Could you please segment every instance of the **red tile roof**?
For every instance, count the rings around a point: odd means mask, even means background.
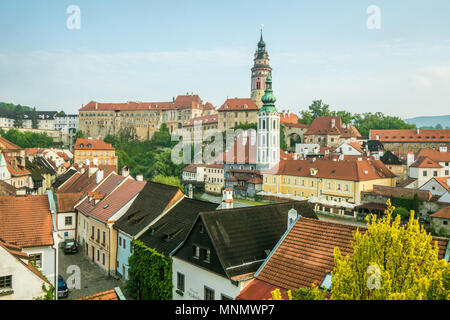
[[[397,187],[393,187],[378,185],[374,185],[372,190],[368,191],[361,191],[362,194],[371,194],[378,195],[386,197],[404,197],[412,199],[416,193],[420,201],[430,201],[432,197],[431,192],[427,190],[423,190],[407,188]]]
[[[350,125],[346,128],[344,128],[341,117],[337,116],[326,116],[320,117],[315,118],[304,135],[339,135],[343,137],[357,137],[361,136],[357,129],[354,126]],[[332,126],[332,122],[334,119],[334,126]]]
[[[233,98],[231,99],[227,99],[224,103],[218,110],[219,111],[247,111],[245,110],[252,111],[258,111],[258,108],[251,98]]]
[[[77,150],[116,150],[111,146],[113,145],[104,142],[103,140],[91,138],[78,138],[75,144],[74,149]]]
[[[422,156],[427,157],[432,160],[438,162],[450,162],[450,152],[440,152],[439,150],[425,149],[420,149],[416,156],[416,158],[418,158]]]
[[[5,151],[19,151],[24,149],[14,144],[8,140],[0,136],[0,150]]]
[[[415,162],[410,165],[410,167],[417,168],[442,168],[442,166],[440,164],[433,160],[425,156],[420,156]]]
[[[106,291],[83,297],[76,300],[120,300],[115,290],[113,289]]]
[[[450,219],[450,206],[448,206],[430,215],[430,217],[434,218],[449,219]]]
[[[2,180],[0,180],[0,196],[12,196],[16,195],[16,188],[12,185],[9,184]]]
[[[140,192],[145,185],[147,181],[136,181],[132,179],[129,179],[126,181],[105,198],[101,201],[96,206],[89,214],[91,216],[99,220],[103,221],[107,221],[121,208]]]
[[[48,197],[47,195],[36,195],[32,196],[21,197],[7,196],[0,196],[0,238],[7,242],[15,244],[20,247],[25,247],[46,246],[53,245],[53,226]]]
[[[222,153],[216,158],[215,162],[221,162],[229,164],[256,164],[257,154],[257,144],[256,133],[253,139],[249,132],[246,137],[242,132],[236,139],[236,140],[232,147]]]
[[[178,109],[184,109],[191,108],[202,109],[203,105],[202,101],[198,95],[180,95],[172,102],[138,102],[116,103],[101,103],[94,101],[89,102],[78,111],[112,111],[116,110],[125,111],[152,110],[154,110],[161,111],[159,110]],[[210,105],[206,108],[210,109]]]
[[[395,178],[395,175],[379,160],[342,161],[334,161],[326,159],[314,158],[313,159],[301,160],[280,160],[279,165],[263,173],[266,174],[287,175],[294,176],[311,177],[313,169],[317,169],[317,173],[313,176],[317,178],[335,179],[355,181],[365,181],[377,179]]]
[[[16,176],[31,175],[31,172],[25,167],[21,165],[20,161],[16,157],[12,157],[8,156],[5,154],[3,154],[7,165],[7,168],[11,175]]]
[[[62,193],[56,195],[57,199],[57,202],[58,212],[65,212],[72,211],[72,210],[74,206],[81,198],[83,194],[84,193]]]
[[[194,124],[201,125],[206,125],[217,124],[218,122],[218,115],[214,114],[212,115],[210,115],[202,116],[190,119],[187,123],[182,126],[186,127],[190,127],[196,125]]]
[[[450,129],[401,129],[393,130],[387,129],[389,130],[370,130],[370,140],[378,140],[382,142],[450,142]]]
[[[437,182],[447,190],[450,190],[450,185],[449,180],[450,182],[450,177],[433,177]]]

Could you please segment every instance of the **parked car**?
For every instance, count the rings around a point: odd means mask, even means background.
[[[68,296],[69,290],[65,281],[61,275],[59,275],[58,278],[58,293],[57,291],[58,299],[63,298]]]
[[[78,251],[78,246],[75,240],[69,239],[68,239],[64,241],[63,244],[64,253],[66,254],[71,253],[77,253]]]

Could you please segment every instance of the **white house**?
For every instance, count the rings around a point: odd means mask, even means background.
[[[357,142],[345,142],[336,148],[336,152],[346,155],[363,155],[365,154],[364,150],[361,145]]]
[[[431,192],[434,195],[438,195],[440,196],[444,194],[450,190],[450,177],[443,177],[439,178],[433,177],[421,186],[419,189],[423,190],[427,190]]]
[[[31,300],[42,296],[46,293],[42,289],[42,285],[45,284],[47,288],[50,288],[50,284],[29,261],[30,257],[28,255],[21,251],[20,247],[0,241],[0,300]]]

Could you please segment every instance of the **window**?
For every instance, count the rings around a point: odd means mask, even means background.
[[[41,268],[42,266],[42,256],[39,252],[38,254],[30,254],[29,257],[30,258],[29,261],[32,262],[37,266],[35,267]]]
[[[123,238],[119,237],[119,245],[121,248],[122,244],[122,239]]]
[[[100,252],[101,251],[97,250],[97,261],[101,260],[100,259],[100,254],[99,256]]]
[[[215,293],[214,290],[211,289],[205,286],[204,289],[204,300],[214,300]]]
[[[100,240],[100,229],[97,229],[97,242],[101,241]]]
[[[209,263],[210,263],[210,250],[202,248],[200,250],[201,257],[204,262]]]
[[[443,225],[448,225],[448,221],[447,220],[443,220]]]
[[[95,235],[95,229],[93,225],[92,227],[92,231],[91,238],[94,239]]]
[[[438,176],[438,171],[433,171],[433,176],[436,177]]]
[[[427,171],[423,171],[423,176],[426,177],[427,175]]]
[[[72,217],[70,216],[66,216],[65,219],[65,224],[66,226],[71,225],[72,225]]]
[[[226,295],[222,294],[221,295],[221,300],[232,300],[234,299]]]
[[[1,276],[0,279],[0,290],[5,289],[12,289],[12,275],[7,275],[9,276]]]
[[[200,250],[199,250],[200,248],[194,245],[193,248],[193,258],[198,259],[199,259],[200,255]]]
[[[202,232],[203,234],[204,228],[203,230],[203,225],[200,224],[199,229],[201,234]]]
[[[184,292],[185,288],[185,275],[178,272],[177,273],[177,289],[183,292]]]
[[[105,244],[105,236],[106,234],[104,230],[103,233],[103,239],[102,244]]]
[[[105,253],[103,253],[102,256],[102,264],[105,265]]]

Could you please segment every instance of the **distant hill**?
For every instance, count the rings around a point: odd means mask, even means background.
[[[14,110],[16,106],[15,104],[9,103],[0,102],[0,109],[4,109],[12,111],[14,111]],[[22,106],[23,110],[26,111],[32,111],[33,108],[26,106]]]
[[[418,128],[423,127],[436,128],[436,126],[440,124],[442,128],[446,128],[446,127],[450,128],[450,115],[446,115],[442,116],[427,116],[417,117],[406,119],[403,120],[408,123],[415,124]]]

